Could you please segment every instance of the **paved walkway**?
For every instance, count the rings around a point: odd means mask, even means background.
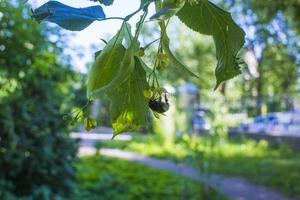
[[[163,160],[141,155],[131,152],[121,150],[117,149],[112,149],[104,148],[99,152],[103,155],[127,160],[142,163],[149,166],[170,171],[190,178],[197,181],[201,181],[206,183],[215,188],[229,197],[234,200],[292,200],[292,198],[288,198],[279,193],[266,188],[261,186],[254,185],[241,178],[235,178],[227,177],[220,175],[201,175],[198,170],[192,167],[188,166],[184,164],[177,164],[171,161],[167,160]],[[91,147],[81,147],[79,151],[79,155],[88,155],[95,154],[96,150]]]

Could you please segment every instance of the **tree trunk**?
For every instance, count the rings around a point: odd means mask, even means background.
[[[256,105],[256,113],[257,115],[261,115],[262,113],[263,97],[263,79],[262,75],[263,75],[260,69],[262,67],[258,66],[259,73],[259,77],[257,79],[257,83],[256,85],[257,87],[256,91],[257,89]]]
[[[261,56],[258,60],[257,58],[258,63],[257,67],[257,71],[259,75],[259,77],[257,79],[256,89],[257,93],[256,104],[256,113],[257,115],[261,115],[262,114],[263,98],[263,94],[264,80],[264,76],[263,71],[264,73],[263,67],[264,51],[265,47],[264,49],[263,47]]]

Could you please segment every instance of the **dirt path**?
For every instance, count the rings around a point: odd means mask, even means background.
[[[261,186],[254,185],[241,178],[235,178],[227,177],[220,175],[201,175],[198,170],[192,167],[188,166],[184,164],[177,164],[171,161],[167,160],[163,160],[141,155],[131,152],[115,149],[103,149],[99,152],[103,155],[127,160],[142,163],[151,167],[167,170],[191,178],[191,179],[204,182],[215,188],[219,191],[228,196],[232,199],[237,200],[292,200],[292,198],[288,198],[277,192],[266,188]],[[79,153],[81,155],[88,155],[93,154],[97,151],[91,147],[81,147]]]

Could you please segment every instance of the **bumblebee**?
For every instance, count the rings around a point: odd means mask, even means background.
[[[170,105],[169,104],[168,99],[166,94],[164,94],[164,101],[163,101],[161,96],[157,99],[150,99],[148,103],[149,106],[152,111],[156,112],[161,114],[164,113],[169,110]]]

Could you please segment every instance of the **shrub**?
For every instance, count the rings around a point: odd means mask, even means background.
[[[61,54],[61,50],[57,48],[57,44],[49,41],[49,35],[56,30],[48,29],[41,31],[40,26],[30,19],[29,8],[16,1],[0,1],[0,13],[4,14],[0,17],[0,42],[1,46],[0,57],[0,199],[10,200],[15,199],[57,199],[68,198],[71,191],[73,178],[75,170],[72,164],[76,155],[76,143],[68,138],[68,124],[62,120],[62,115],[72,104],[73,97],[69,95],[73,89],[73,81],[77,76],[68,66],[62,65],[57,54]]]

